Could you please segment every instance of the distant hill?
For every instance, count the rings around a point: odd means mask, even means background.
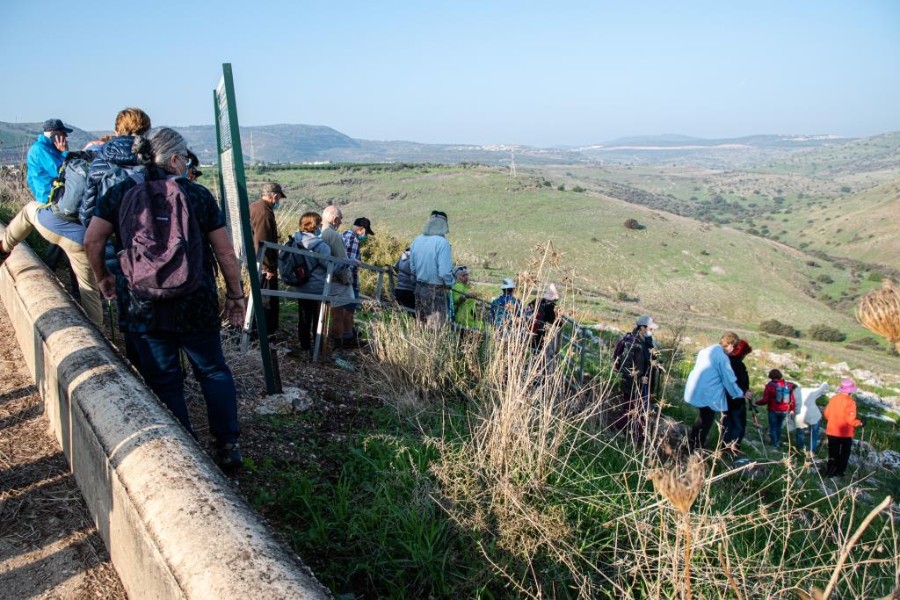
[[[42,123],[10,123],[0,122],[0,164],[9,164],[23,161],[30,146],[42,131]],[[89,141],[95,138],[94,134],[76,127],[69,125],[74,131],[69,135],[70,147],[75,148],[81,148]]]
[[[720,169],[744,168],[772,161],[788,166],[793,156],[799,169],[816,169],[827,163],[836,165],[843,160],[861,160],[868,155],[883,157],[886,149],[895,148],[899,133],[856,140],[824,135],[759,135],[734,138],[708,139],[672,134],[621,138],[600,144],[573,148],[540,148],[511,144],[425,144],[409,141],[387,141],[355,139],[330,127],[299,124],[277,124],[240,128],[245,164],[321,162],[379,163],[386,162],[479,163],[491,165],[555,165],[578,164],[689,165]],[[0,122],[0,163],[20,161],[40,129],[40,123],[13,124]],[[214,125],[172,126],[183,134],[204,164],[215,163],[216,138]],[[70,137],[72,147],[80,147],[89,140],[110,132],[89,132],[77,128]],[[892,159],[897,162],[899,154],[894,151]]]

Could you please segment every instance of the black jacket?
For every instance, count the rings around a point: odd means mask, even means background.
[[[736,377],[736,383],[741,390],[745,392],[750,389],[750,384],[748,371],[743,361],[743,357],[729,356],[730,363]]]

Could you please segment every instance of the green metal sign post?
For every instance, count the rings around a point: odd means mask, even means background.
[[[262,301],[260,283],[249,213],[249,206],[235,98],[231,63],[224,63],[222,79],[214,92],[214,103],[217,143],[219,188],[221,192],[221,205],[238,260],[246,267],[250,283],[252,307],[262,307]],[[264,311],[256,309],[255,317],[267,391],[270,395],[278,391],[269,346]]]

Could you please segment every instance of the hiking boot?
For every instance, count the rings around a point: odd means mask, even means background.
[[[224,471],[230,471],[238,469],[243,466],[243,460],[238,442],[222,444],[216,449],[215,458],[216,464]]]

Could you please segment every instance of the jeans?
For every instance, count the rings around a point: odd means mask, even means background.
[[[236,390],[232,374],[225,362],[219,332],[184,334],[169,332],[129,333],[139,360],[139,369],[146,382],[182,425],[195,437],[190,421],[184,395],[184,374],[180,362],[179,349],[183,350],[201,387],[205,399],[210,430],[218,445],[236,442],[240,433],[237,415]]]
[[[796,428],[796,441],[798,448],[811,451],[812,455],[816,453],[819,445],[819,423],[808,425],[809,437],[809,442],[807,445],[806,436],[807,428]]]
[[[769,430],[771,443],[774,449],[779,449],[781,432],[787,413],[788,412],[780,412],[768,411]]]

